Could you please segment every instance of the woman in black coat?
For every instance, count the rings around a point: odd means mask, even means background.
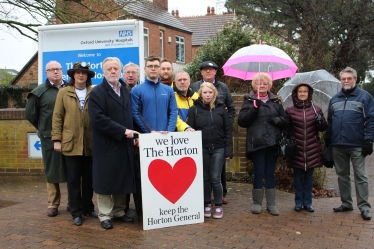
[[[301,83],[294,87],[292,93],[293,106],[286,109],[286,112],[290,118],[291,122],[291,133],[297,142],[298,154],[287,161],[288,166],[292,167],[294,172],[295,204],[294,211],[300,211],[303,207],[310,212],[314,212],[314,209],[312,205],[312,197],[313,177],[314,167],[322,167],[321,145],[318,132],[327,130],[327,123],[323,116],[323,113],[320,107],[312,103],[313,88],[309,85],[305,83]]]
[[[213,218],[222,218],[223,216],[222,202],[223,192],[221,181],[221,173],[224,163],[224,159],[228,160],[233,157],[232,140],[232,126],[228,114],[223,103],[216,101],[217,94],[217,90],[212,83],[202,83],[198,92],[200,97],[195,101],[193,106],[189,109],[187,120],[188,125],[197,130],[202,130],[203,162],[204,190],[204,204],[205,206],[204,217],[211,217],[211,193],[213,188],[215,204],[215,210],[213,214]]]
[[[272,81],[269,75],[265,73],[257,73],[252,80],[252,89],[248,96],[244,97],[244,101],[238,117],[238,124],[242,127],[247,128],[246,153],[246,157],[252,161],[254,166],[253,191],[252,192],[253,196],[252,213],[257,214],[261,213],[262,207],[262,202],[264,193],[263,186],[263,180],[265,180],[267,210],[273,215],[280,215],[275,203],[275,171],[278,154],[277,149],[278,142],[281,135],[281,130],[289,125],[289,119],[284,110],[278,97],[270,92],[272,85]]]

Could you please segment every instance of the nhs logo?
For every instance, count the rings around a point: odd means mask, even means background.
[[[119,33],[119,37],[121,37],[132,36],[133,34],[133,30],[120,30]]]

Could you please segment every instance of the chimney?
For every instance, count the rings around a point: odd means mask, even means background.
[[[167,12],[168,8],[168,0],[153,0],[153,4],[158,6],[166,10]]]
[[[175,11],[173,9],[171,13],[173,17],[174,15],[175,17]]]
[[[215,8],[213,6],[211,9],[211,15],[215,15]]]
[[[175,12],[175,16],[176,18],[180,18],[179,15],[179,11],[178,8]]]
[[[207,10],[207,15],[210,15],[210,7],[208,5]]]

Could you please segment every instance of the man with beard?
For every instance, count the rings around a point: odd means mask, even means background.
[[[371,206],[368,201],[369,193],[369,185],[365,165],[366,156],[371,155],[373,151],[374,131],[374,104],[373,97],[367,92],[356,85],[357,77],[357,72],[352,68],[348,67],[340,72],[340,78],[342,85],[341,91],[334,95],[330,101],[328,109],[328,128],[325,135],[325,144],[327,148],[331,144],[333,147],[333,156],[336,172],[338,176],[338,182],[342,205],[339,207],[333,208],[334,212],[343,212],[353,210],[353,201],[351,195],[350,162],[351,160],[354,175],[357,203],[359,209],[364,220],[370,220],[372,216],[370,212]]]
[[[161,83],[172,87],[174,82],[173,79],[173,69],[172,64],[169,60],[165,59],[163,59],[160,63],[160,68],[159,75],[161,79]]]

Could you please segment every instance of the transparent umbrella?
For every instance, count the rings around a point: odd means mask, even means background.
[[[282,88],[278,91],[278,95],[281,96],[284,102],[284,108],[286,108],[293,105],[292,98],[292,91],[295,85],[301,83],[306,83],[312,86],[314,90],[313,97],[313,102],[319,106],[320,106],[326,117],[327,113],[328,105],[330,100],[335,94],[341,90],[341,82],[325,70],[318,70],[314,71],[302,73],[298,73],[292,78],[286,82]]]

